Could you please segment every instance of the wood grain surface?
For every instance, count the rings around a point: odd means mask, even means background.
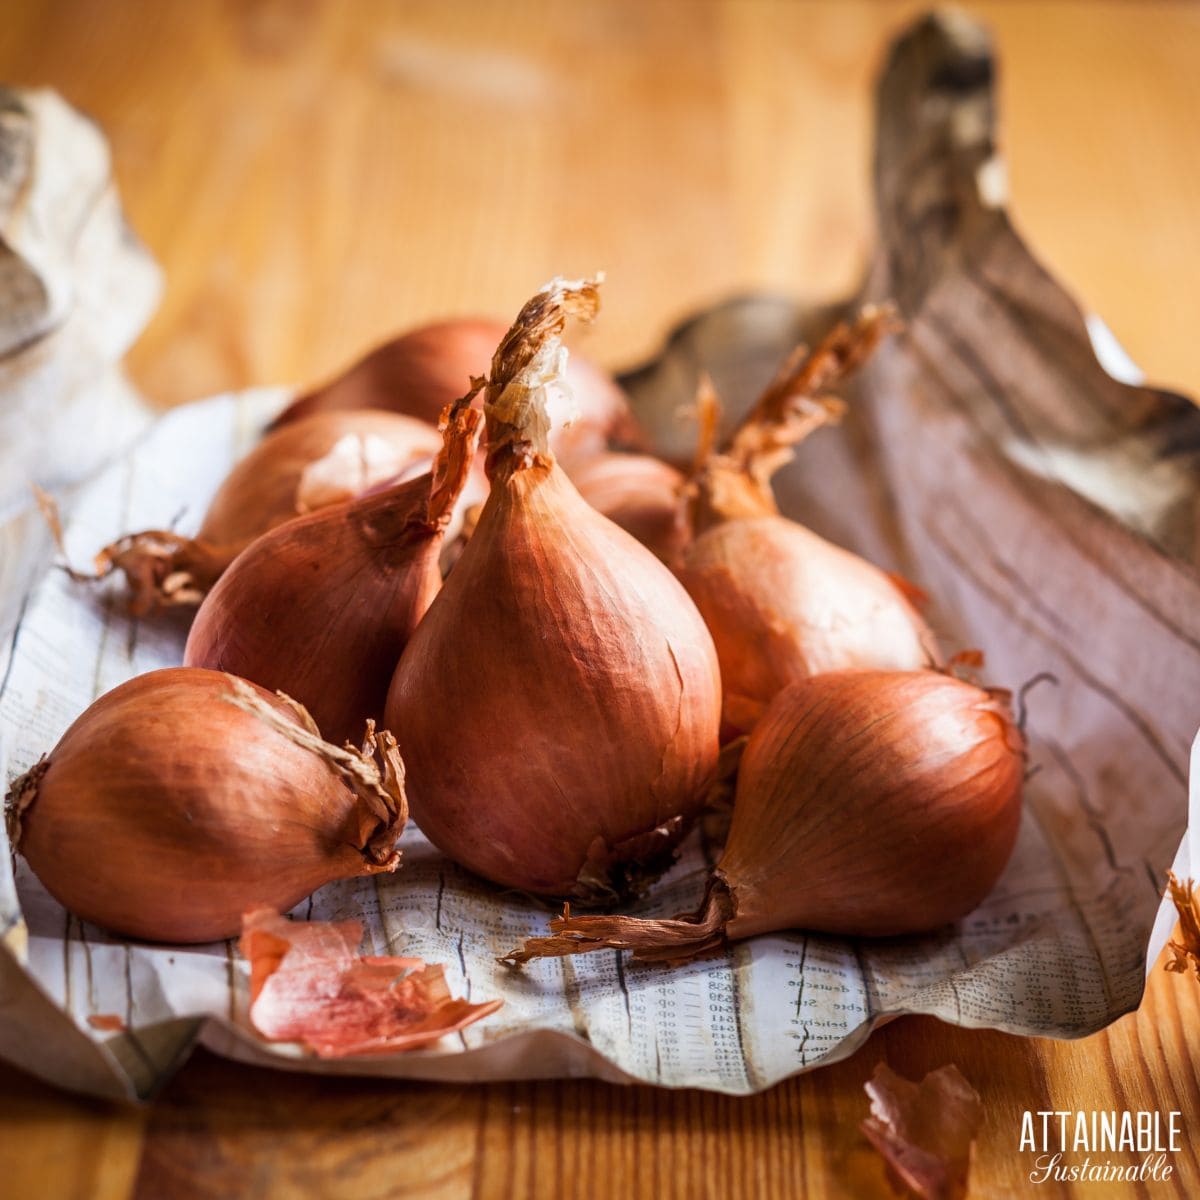
[[[549,274],[607,268],[606,312],[587,342],[591,353],[615,366],[647,356],[677,316],[733,293],[763,286],[806,299],[838,295],[855,285],[872,239],[868,186],[870,82],[888,36],[920,7],[909,3],[439,3],[6,0],[0,24],[0,75],[13,83],[54,86],[106,127],[130,218],[168,273],[164,305],[129,360],[135,379],[162,405],[245,384],[313,381],[403,325],[451,312],[509,312]],[[987,1099],[973,1175],[973,1195],[1200,1195],[1200,992],[1194,980],[1154,970],[1140,1011],[1080,1043],[1023,1040],[910,1017],[882,1029],[853,1059],[746,1100],[575,1082],[458,1087],[329,1080],[248,1070],[199,1053],[153,1105],[133,1111],[70,1097],[0,1064],[0,1197],[522,1197],[867,1196],[888,1194],[879,1162],[856,1128],[867,1110],[861,1087],[879,1060],[912,1077],[953,1060]],[[1200,161],[1200,5],[1081,3],[972,4],[994,29],[1002,58],[1001,100],[1016,222],[1044,261],[1106,320],[1153,379],[1199,395]],[[1171,1184],[1030,1187],[1018,1140],[1023,1109],[1181,1109],[1185,1137]]]

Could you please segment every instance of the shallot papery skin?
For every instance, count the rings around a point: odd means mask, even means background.
[[[827,541],[796,522],[778,515],[735,519],[714,526],[687,545],[676,571],[711,631],[722,669],[724,730],[727,737],[751,731],[767,705],[784,686],[811,675],[851,668],[915,670],[940,664],[941,656],[934,634],[894,580],[873,564]]]
[[[99,551],[95,566],[101,578],[117,569],[124,573],[130,588],[130,611],[138,616],[160,607],[198,604],[239,552],[258,536],[306,511],[346,500],[383,480],[399,478],[415,466],[428,464],[440,450],[441,438],[434,426],[412,417],[388,412],[355,410],[317,413],[269,433],[235,465],[212,499],[197,535],[192,539],[169,530],[148,530],[126,535]]]
[[[472,380],[486,376],[494,350],[508,330],[503,322],[478,318],[462,318],[433,323],[408,332],[378,346],[336,378],[295,400],[276,421],[279,426],[311,413],[353,408],[376,408],[405,413],[435,424],[442,409],[469,390]],[[608,373],[584,357],[572,354],[566,369],[565,390],[552,398],[552,449],[565,462],[580,461],[604,449],[610,441],[637,446],[641,438],[624,393]]]
[[[435,469],[415,480],[287,522],[252,542],[224,573],[198,610],[185,646],[184,664],[231,672],[273,690],[281,690],[307,707],[326,736],[337,743],[355,736],[367,718],[381,718],[395,662],[441,586],[440,556],[444,531],[471,468],[483,416],[464,407],[450,418],[443,452]]]
[[[1010,859],[1020,821],[1025,746],[1003,695],[938,672],[848,671],[815,676],[786,688],[772,702],[748,740],[741,762],[729,836],[698,913],[669,920],[565,916],[550,923],[555,936],[529,941],[511,960],[626,947],[647,960],[685,959],[730,941],[790,928],[868,938],[931,931],[966,916],[987,896]]]
[[[873,1078],[863,1086],[870,1101],[870,1114],[859,1127],[886,1162],[888,1177],[896,1192],[909,1194],[921,1200],[966,1200],[973,1145],[985,1116],[982,1099],[953,1063],[926,1074],[919,1083],[901,1077],[884,1063],[877,1064]]]
[[[568,313],[591,314],[597,302],[594,286],[556,282],[527,305],[496,353],[487,395],[490,494],[461,557],[400,658],[387,703],[386,722],[403,744],[414,814],[426,835],[447,855],[494,882],[536,893],[595,900],[623,893],[662,868],[702,802],[716,766],[720,692],[716,655],[704,623],[677,580],[648,550],[585,502],[549,453],[543,390],[556,379],[559,332]]]
[[[1170,940],[1167,946],[1172,958],[1164,964],[1164,969],[1170,972],[1193,974],[1200,981],[1200,897],[1193,879],[1180,880],[1172,871],[1168,871],[1168,890],[1178,915],[1179,940]]]
[[[671,564],[679,558],[687,541],[687,531],[682,519],[680,500],[685,478],[675,467],[649,455],[613,451],[596,454],[567,472],[579,493],[590,505],[629,533],[666,563]]]
[[[267,529],[297,516],[305,475],[348,437],[359,439],[369,448],[368,439],[376,439],[392,451],[392,461],[361,477],[359,464],[348,457],[343,461],[353,492],[336,491],[327,484],[330,503],[339,503],[381,481],[396,476],[412,464],[430,462],[442,447],[436,416],[432,422],[396,413],[362,409],[318,414],[270,432],[236,464],[211,501],[198,535],[213,542],[245,544]],[[315,497],[309,497],[307,507],[316,507]]]
[[[391,735],[369,736],[362,753],[323,744],[303,711],[253,685],[217,672],[170,667],[136,677],[99,698],[71,725],[51,753],[14,784],[7,797],[6,816],[11,843],[49,892],[73,914],[113,932],[156,942],[200,943],[237,935],[243,912],[263,905],[284,911],[332,880],[395,870],[399,857],[395,847],[406,818],[402,769]]]
[[[289,921],[270,908],[246,913],[239,948],[251,968],[250,1022],[265,1040],[299,1042],[322,1059],[394,1053],[435,1045],[442,1037],[461,1030],[500,1009],[502,1000],[471,1003],[453,997],[445,979],[445,967],[415,958],[359,955],[356,950],[362,937],[362,922],[355,920],[331,922]]]

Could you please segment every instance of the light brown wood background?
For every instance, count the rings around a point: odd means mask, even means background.
[[[917,4],[808,2],[433,3],[6,0],[0,15],[0,77],[58,88],[107,128],[129,215],[168,273],[163,307],[129,359],[135,379],[163,405],[246,384],[315,380],[405,324],[452,312],[510,312],[548,275],[607,269],[606,310],[587,347],[613,366],[647,356],[675,317],[734,292],[765,286],[800,297],[831,297],[852,287],[869,247],[870,80],[887,39]],[[989,1110],[974,1171],[976,1196],[1069,1193],[1023,1183],[1031,1164],[1017,1150],[1022,1109],[1182,1109],[1186,1131],[1173,1185],[1079,1188],[1070,1195],[1200,1195],[1200,992],[1194,980],[1156,972],[1139,1013],[1075,1044],[1027,1041],[906,1018],[879,1032],[854,1059],[745,1101],[578,1083],[452,1087],[328,1081],[251,1071],[198,1054],[155,1105],[127,1111],[69,1097],[0,1065],[0,1195],[16,1197],[520,1197],[867,1196],[884,1193],[882,1171],[856,1129],[866,1109],[860,1086],[882,1058],[910,1077],[954,1060],[985,1096]],[[1012,2],[970,6],[993,25],[1002,55],[1001,97],[1016,219],[1044,261],[1110,324],[1153,380],[1200,394],[1200,138],[1200,5]]]

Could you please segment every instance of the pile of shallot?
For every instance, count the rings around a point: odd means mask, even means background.
[[[779,513],[770,480],[804,438],[839,419],[844,404],[826,395],[898,327],[889,309],[868,309],[809,352],[799,348],[739,426],[718,445],[712,390],[700,396],[701,450],[689,468],[648,455],[622,391],[606,373],[563,349],[566,323],[596,314],[599,282],[554,280],[528,302],[509,329],[486,321],[445,322],[400,336],[286,410],[219,489],[195,538],[155,529],[129,535],[99,552],[98,573],[125,572],[132,611],[198,604],[180,667],[137,677],[97,700],[8,794],[10,840],[48,890],[77,916],[133,938],[190,943],[236,936],[245,912],[285,910],[328,882],[397,868],[397,840],[409,814],[441,852],[497,886],[570,902],[548,937],[531,940],[509,960],[627,947],[639,958],[674,962],[759,933],[796,928],[860,937],[922,933],[963,919],[992,889],[1011,855],[1019,823],[1025,747],[1004,693],[956,677],[918,609],[917,589]],[[734,795],[728,839],[693,913],[669,920],[638,920],[616,911],[654,884],[701,813],[723,788]]]

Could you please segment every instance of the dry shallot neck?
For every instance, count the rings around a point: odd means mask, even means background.
[[[473,393],[446,408],[442,421],[443,443],[429,473],[412,480],[403,481],[374,494],[349,503],[354,524],[371,544],[378,546],[403,546],[414,538],[421,541],[445,529],[469,476],[483,422],[483,414],[469,406]]]
[[[404,767],[394,736],[387,730],[376,733],[374,720],[368,720],[361,749],[348,744],[341,748],[323,740],[316,724],[307,709],[280,692],[275,693],[293,712],[295,721],[267,702],[244,680],[228,675],[230,687],[227,702],[262,719],[268,726],[297,745],[319,756],[344,782],[358,800],[360,821],[356,844],[370,873],[396,870],[401,854],[395,846],[409,817]]]
[[[485,395],[486,433],[488,452],[486,468],[489,479],[496,483],[537,464],[546,466],[554,462],[548,443],[550,424],[547,408],[547,389],[561,386],[567,355],[560,338],[569,316],[591,321],[599,309],[599,288],[603,275],[591,279],[578,281],[552,280],[525,305],[494,353]]]
[[[158,609],[197,605],[245,544],[222,545],[203,539],[186,537],[168,529],[153,529],[123,536],[100,550],[94,560],[94,575],[69,566],[61,518],[57,503],[49,493],[34,485],[33,490],[36,502],[48,526],[62,562],[62,568],[75,582],[94,583],[120,569],[126,576],[130,591],[129,614],[138,618]]]
[[[471,406],[475,393],[474,389],[465,397],[446,408],[439,426],[443,434],[443,444],[435,460],[427,514],[428,522],[444,529],[448,523],[469,476],[482,432],[484,419],[483,413]]]
[[[666,963],[685,962],[722,946],[725,941],[725,928],[736,914],[736,900],[730,887],[718,872],[710,881],[703,901],[696,913],[668,919],[645,919],[616,915],[573,917],[567,904],[562,916],[550,922],[551,936],[527,939],[522,947],[503,957],[500,962],[519,965],[539,957],[562,957],[608,949],[631,950],[636,960]]]
[[[822,393],[845,378],[867,359],[885,336],[901,328],[893,307],[886,305],[865,307],[853,323],[840,322],[811,353],[802,344],[796,348],[721,450],[715,450],[715,433],[720,406],[710,381],[703,379],[697,401],[701,428],[697,460],[688,489],[688,518],[695,534],[723,521],[779,513],[770,479],[793,458],[797,446],[819,427],[839,422],[846,410],[842,401]]]

